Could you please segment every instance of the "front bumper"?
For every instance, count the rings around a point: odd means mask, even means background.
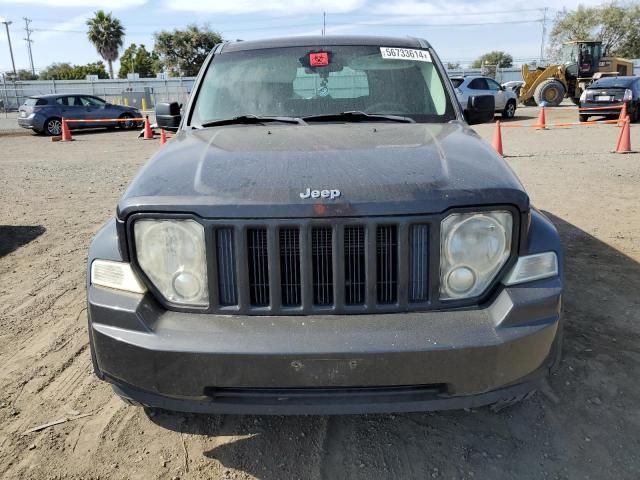
[[[91,347],[96,374],[114,384],[120,395],[144,404],[180,411],[216,413],[292,414],[370,413],[392,411],[418,411],[479,406],[527,393],[549,372],[557,354],[562,283],[559,277],[502,289],[492,301],[482,309],[392,314],[305,316],[229,316],[172,312],[162,309],[151,296],[126,293],[90,285],[88,298]]]

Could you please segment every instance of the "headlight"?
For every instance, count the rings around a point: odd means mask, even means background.
[[[628,89],[626,89],[624,93],[623,100],[623,101],[627,102],[631,101],[633,97],[633,93],[632,90]]]
[[[167,301],[178,304],[193,306],[208,306],[208,292],[204,229],[199,223],[193,220],[165,220],[143,219],[135,222],[134,231],[137,259],[140,267]]]
[[[450,299],[471,298],[482,293],[504,265],[510,254],[513,223],[512,215],[504,210],[494,212],[453,214],[444,219],[441,226],[440,298],[446,300]]]

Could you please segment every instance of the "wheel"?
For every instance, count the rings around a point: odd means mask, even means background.
[[[539,106],[543,102],[545,102],[546,106],[553,107],[559,106],[565,96],[565,89],[563,85],[558,79],[550,78],[540,83],[536,88],[534,92],[534,99]]]
[[[44,127],[44,131],[47,135],[52,136],[57,136],[62,134],[62,124],[60,119],[55,117],[47,120]]]
[[[636,105],[634,112],[630,117],[631,118],[631,122],[636,123],[639,121],[640,121],[640,104],[638,105]]]
[[[124,120],[126,121],[123,121],[119,122],[119,127],[122,129],[131,129],[136,127],[136,123],[133,119],[132,115],[128,113],[123,113],[119,118]]]
[[[587,122],[589,118],[589,116],[587,115],[579,115],[579,121],[582,122]]]
[[[506,105],[502,113],[502,118],[505,119],[510,119],[514,117],[515,116],[516,108],[516,102],[513,100],[509,100]]]

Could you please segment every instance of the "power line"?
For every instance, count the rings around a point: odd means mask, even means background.
[[[31,39],[31,33],[35,30],[32,30],[28,25],[33,21],[27,17],[23,17],[25,24],[26,38],[23,39],[27,42],[30,66],[33,75],[35,75],[35,70],[32,53],[32,43],[35,41]]]

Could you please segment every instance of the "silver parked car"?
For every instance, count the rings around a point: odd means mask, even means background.
[[[502,118],[509,119],[514,117],[517,103],[517,96],[515,92],[502,86],[492,78],[480,76],[467,76],[465,77],[452,77],[451,80],[455,88],[457,97],[466,115],[466,107],[470,96],[487,95],[492,95],[495,99],[495,108],[497,113],[501,113]]]

